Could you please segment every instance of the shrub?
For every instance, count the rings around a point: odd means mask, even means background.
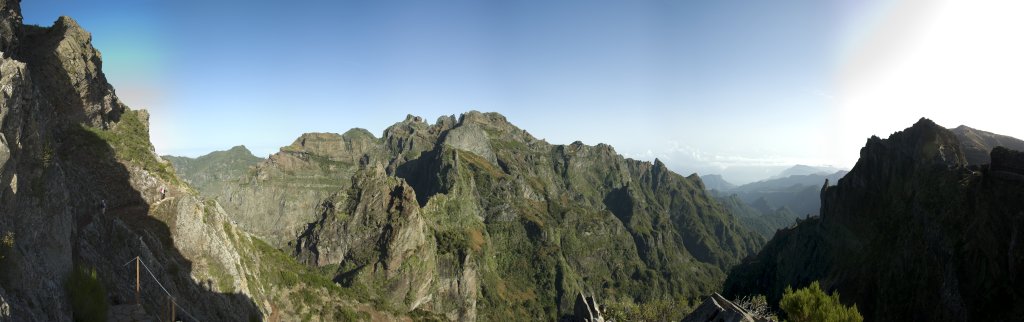
[[[645,303],[638,304],[627,298],[628,299],[617,301],[611,301],[601,306],[603,313],[605,319],[615,321],[678,321],[693,311],[694,308],[687,299],[671,300],[663,299],[650,301]]]
[[[839,295],[836,291],[829,295],[821,290],[819,283],[816,281],[807,287],[794,291],[791,287],[787,287],[780,302],[780,307],[786,314],[789,320],[795,322],[862,322],[863,318],[857,309],[855,304],[851,307],[844,306],[839,300]]]
[[[776,316],[769,306],[766,297],[763,295],[755,295],[753,296],[744,296],[734,301],[734,303],[755,317],[766,319],[770,321],[776,321],[778,320]]]
[[[106,300],[107,296],[107,292],[104,286],[99,280],[95,269],[76,266],[69,277],[66,285],[69,294],[74,321],[107,321],[107,316],[108,304]]]
[[[9,251],[13,248],[15,239],[14,238],[14,233],[7,230],[0,239],[0,261],[2,261],[7,255]]]
[[[13,232],[8,231],[3,233],[2,237],[0,237],[0,274],[7,270],[7,258],[10,254],[13,249],[15,241],[15,237]]]

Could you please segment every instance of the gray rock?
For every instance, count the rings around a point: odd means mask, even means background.
[[[2,0],[0,3],[0,52],[7,53],[16,50],[18,39],[17,35],[22,23],[22,19],[20,7],[20,0]]]
[[[766,322],[770,320],[760,318],[756,318],[741,308],[717,293],[713,293],[699,306],[691,313],[682,319],[681,322]]]
[[[482,128],[473,123],[455,128],[449,131],[445,139],[443,144],[459,149],[471,152],[482,157],[493,164],[497,164],[497,160],[495,155],[490,146],[488,134]]]
[[[588,322],[601,322],[605,321],[600,311],[600,307],[593,297],[587,297],[581,292],[577,293],[577,294],[574,306],[573,313],[575,321]]]
[[[102,70],[101,53],[91,45],[91,34],[79,26],[75,20],[62,15],[50,28],[30,27],[22,27],[23,39],[20,44],[21,49],[17,58],[27,63],[35,84],[64,120],[85,123],[95,127],[107,128],[111,123],[118,121],[126,106],[119,101],[112,86],[108,83]]]

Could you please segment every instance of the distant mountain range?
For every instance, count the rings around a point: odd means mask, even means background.
[[[248,172],[250,168],[265,159],[254,156],[245,146],[237,146],[225,151],[216,151],[197,158],[193,158],[170,156],[162,156],[163,159],[170,161],[181,177],[200,192],[209,197],[217,197],[207,194],[223,190],[223,185],[240,177]]]
[[[731,184],[718,175],[710,175],[702,176],[707,187],[718,200],[728,207],[751,229],[760,233],[770,239],[776,230],[794,224],[797,218],[817,215],[820,207],[819,190],[826,180],[833,185],[848,172],[830,167],[816,167],[804,165],[796,165],[781,172],[772,178],[739,186]]]
[[[1024,151],[1024,141],[1011,137],[974,129],[964,125],[949,130],[956,135],[959,140],[961,148],[969,164],[976,165],[988,164],[991,161],[989,152],[999,145],[1013,150]]]
[[[702,175],[700,176],[704,183],[705,187],[709,190],[714,190],[725,191],[732,190],[738,186],[725,180],[721,175],[715,174],[711,174],[709,175]]]
[[[829,166],[816,166],[802,165],[798,164],[784,170],[780,173],[768,179],[779,179],[794,176],[821,175],[828,175],[845,170]]]

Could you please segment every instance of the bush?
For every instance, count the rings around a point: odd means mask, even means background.
[[[844,306],[839,300],[839,295],[836,291],[829,295],[821,291],[820,284],[816,281],[807,287],[795,291],[787,285],[780,303],[780,307],[786,314],[789,320],[795,322],[862,322],[863,318],[857,309],[855,304],[851,307]]]
[[[107,292],[105,288],[98,278],[95,269],[76,266],[69,277],[66,285],[70,297],[74,320],[77,321],[106,321],[107,317],[108,303],[106,302],[107,296]]]
[[[0,262],[7,256],[9,251],[13,248],[15,239],[13,232],[7,231],[3,235],[0,239]]]
[[[10,254],[13,249],[15,241],[15,237],[13,232],[8,231],[3,233],[0,237],[0,274],[6,271],[8,266],[6,262],[8,261],[7,258]]]
[[[770,321],[778,321],[777,317],[768,305],[766,297],[763,295],[757,295],[753,296],[744,296],[733,302],[755,317],[766,319]]]

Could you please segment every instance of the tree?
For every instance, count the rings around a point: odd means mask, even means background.
[[[857,309],[856,304],[851,307],[844,306],[839,300],[839,295],[836,291],[829,295],[821,290],[819,283],[816,281],[807,287],[795,291],[787,285],[780,303],[780,307],[786,314],[789,320],[795,322],[862,322],[863,318]]]

